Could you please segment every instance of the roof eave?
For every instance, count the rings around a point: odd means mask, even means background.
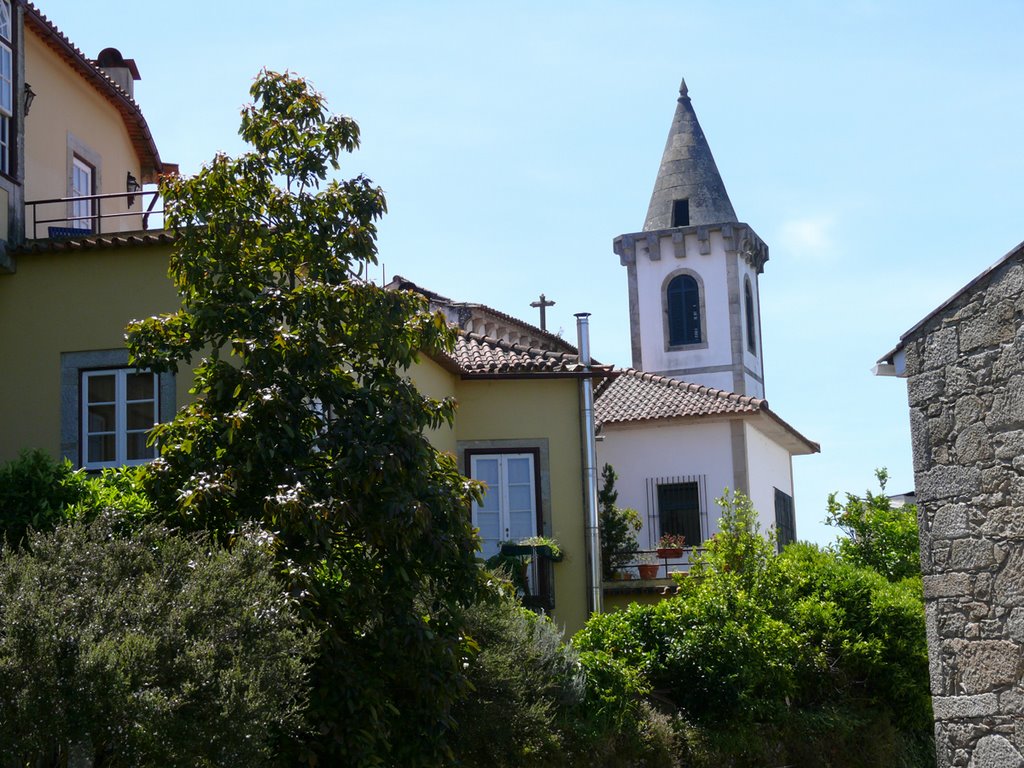
[[[756,419],[766,427],[765,431],[784,447],[793,455],[808,455],[820,452],[820,445],[804,436],[767,407],[751,411],[699,414],[679,416],[657,416],[645,418],[608,420],[599,422],[602,427],[629,426],[635,427],[659,423],[666,426],[698,422],[708,423],[750,419]]]
[[[142,183],[156,182],[157,178],[165,169],[147,123],[137,103],[92,62],[43,14],[31,2],[24,4],[26,22],[43,40],[70,64],[105,97],[112,103],[121,116],[140,162],[140,174]]]
[[[1012,258],[1024,255],[1024,240],[967,283],[946,300],[900,336],[899,343],[891,350],[876,361],[879,366],[893,366],[897,369],[895,375],[904,375],[899,369],[899,362],[898,357],[905,347],[907,342],[916,336],[918,332],[934,318],[941,313],[964,294],[983,281]],[[887,371],[880,371],[877,375],[888,375]]]
[[[821,452],[820,444],[807,438],[774,412],[767,408],[763,408],[754,414],[740,414],[744,416],[757,416],[765,424],[770,426],[768,431],[774,437],[781,438],[777,441],[790,451],[791,455],[809,455]]]

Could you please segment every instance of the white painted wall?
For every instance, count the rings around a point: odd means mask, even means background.
[[[747,448],[748,477],[750,490],[750,497],[759,515],[762,531],[767,532],[775,523],[774,491],[775,487],[793,497],[792,458],[789,452],[749,421],[744,424]]]
[[[733,392],[735,388],[731,371],[723,371],[696,375],[690,374],[673,376],[673,378],[681,379],[685,381],[729,392]]]
[[[682,368],[727,365],[731,363],[728,290],[726,275],[726,258],[720,231],[711,231],[710,236],[711,254],[701,255],[696,234],[685,236],[685,258],[675,257],[671,236],[660,238],[661,260],[652,260],[642,244],[638,243],[636,261],[642,352],[644,370],[653,372],[676,370]],[[665,351],[665,319],[662,292],[666,277],[681,269],[690,270],[701,277],[705,314],[706,348],[672,352]],[[708,383],[690,374],[686,380]],[[732,390],[731,378],[725,389]]]
[[[603,430],[604,439],[597,443],[598,467],[610,462],[619,476],[615,486],[619,493],[618,506],[635,508],[644,520],[645,528],[637,535],[641,550],[654,548],[657,542],[648,526],[649,516],[657,511],[649,508],[647,497],[647,479],[680,475],[706,475],[706,513],[711,535],[718,530],[719,510],[714,500],[722,495],[723,489],[733,485],[733,468],[729,421],[710,421],[617,425],[606,425]]]

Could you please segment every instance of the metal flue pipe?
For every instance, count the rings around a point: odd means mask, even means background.
[[[597,500],[598,488],[598,475],[596,449],[593,379],[590,354],[589,321],[590,312],[576,313],[579,356],[579,361],[583,369],[580,381],[582,474],[586,527],[586,546],[588,570],[589,609],[591,613],[601,612],[603,603],[601,550]]]

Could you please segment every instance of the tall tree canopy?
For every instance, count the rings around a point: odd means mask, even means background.
[[[376,262],[376,222],[386,210],[383,192],[362,176],[342,181],[327,179],[342,153],[358,148],[359,128],[351,118],[329,115],[324,98],[299,77],[263,71],[250,89],[254,103],[243,110],[240,134],[253,148],[237,158],[219,154],[194,177],[167,179],[163,184],[167,225],[178,233],[169,273],[181,294],[181,311],[131,324],[128,341],[135,363],[162,372],[195,363],[195,400],[154,433],[162,449],[146,480],[159,509],[178,525],[228,534],[242,519],[255,519],[277,534],[279,558],[311,621],[323,631],[313,701],[314,732],[296,755],[307,763],[358,765],[425,765],[443,761],[450,706],[463,684],[461,636],[453,608],[472,600],[478,581],[474,536],[467,512],[473,488],[458,472],[453,458],[434,449],[422,433],[452,420],[455,404],[421,396],[405,373],[421,354],[451,349],[455,337],[440,316],[430,314],[422,296],[385,290],[362,278],[364,268]]]

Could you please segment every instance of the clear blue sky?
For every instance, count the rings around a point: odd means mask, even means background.
[[[893,493],[913,488],[905,383],[872,377],[868,369],[911,325],[1024,238],[1021,131],[1024,120],[1024,59],[1019,53],[1024,4],[941,2],[518,2],[209,2],[140,3],[39,0],[40,7],[90,57],[109,45],[136,59],[143,78],[135,90],[163,157],[190,173],[217,151],[238,152],[238,111],[259,68],[290,69],[314,81],[336,111],[354,116],[363,127],[363,149],[346,163],[345,173],[365,172],[387,191],[391,212],[381,226],[380,251],[388,276],[396,272],[454,298],[479,301],[530,320],[529,303],[542,291],[556,301],[548,322],[573,337],[572,312],[592,311],[594,353],[603,361],[630,364],[625,272],[610,248],[614,235],[640,230],[683,75],[739,218],[752,226],[772,249],[761,284],[767,398],[775,411],[823,447],[821,455],[794,460],[799,535],[825,543],[834,536],[821,522],[828,492],[873,486],[873,468],[889,467]]]

